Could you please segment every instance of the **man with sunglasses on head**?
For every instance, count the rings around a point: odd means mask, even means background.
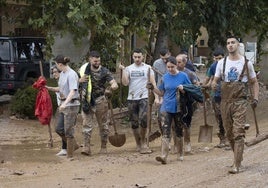
[[[146,141],[147,129],[147,115],[149,116],[147,113],[148,96],[149,94],[148,90],[146,86],[148,81],[152,82],[155,86],[154,72],[151,70],[151,66],[143,62],[144,58],[142,49],[135,49],[132,54],[133,62],[132,64],[126,67],[120,64],[119,68],[123,70],[122,73],[122,84],[129,87],[128,92],[128,99],[127,97],[128,105],[129,117],[132,129],[136,143],[136,148],[139,153],[144,154],[148,154],[153,152],[148,146]]]
[[[241,171],[241,163],[243,159],[244,144],[245,134],[245,129],[247,110],[248,102],[247,98],[248,94],[248,87],[252,92],[252,100],[251,102],[252,108],[256,108],[258,103],[259,87],[258,83],[252,62],[246,60],[246,58],[239,53],[239,40],[236,36],[231,36],[227,38],[227,49],[229,53],[225,58],[220,60],[217,65],[216,70],[212,84],[212,88],[215,89],[217,88],[218,82],[221,78],[221,113],[224,127],[231,147],[234,153],[234,163],[228,173],[236,174]]]

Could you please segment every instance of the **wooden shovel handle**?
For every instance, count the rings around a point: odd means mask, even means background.
[[[39,61],[39,65],[40,71],[41,76],[44,76],[43,70],[42,61]]]
[[[117,129],[115,123],[113,109],[111,99],[108,99],[108,105],[110,109],[110,111],[111,115],[110,113],[111,117],[110,118],[112,122],[115,134],[117,134]]]
[[[203,95],[204,96],[203,109],[204,120],[204,124],[207,125],[207,121],[206,110],[206,99],[205,94],[206,90],[205,92],[206,89],[204,89],[206,88],[202,89]]]

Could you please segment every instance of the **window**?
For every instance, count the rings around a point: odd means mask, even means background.
[[[21,42],[23,43],[18,43],[18,58],[21,60],[30,60],[42,59],[42,54],[41,47],[39,47],[43,44],[36,42]]]
[[[0,40],[0,61],[10,61],[11,57],[10,50],[10,43],[7,41],[2,40],[1,42]]]

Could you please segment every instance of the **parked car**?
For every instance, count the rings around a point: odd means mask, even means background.
[[[199,70],[205,67],[207,62],[207,58],[204,56],[196,56],[198,57],[194,57],[194,61],[193,64],[196,70]]]
[[[204,63],[194,62],[193,64],[195,68],[195,69],[199,70],[204,67],[205,67],[205,64]]]
[[[49,78],[50,74],[50,63],[45,61],[44,56],[42,49],[44,48],[45,44],[45,38],[37,37],[6,37],[0,36],[0,94],[6,93],[10,94],[14,93],[17,89],[22,87],[33,83],[33,81],[41,75],[40,70],[39,62],[42,61],[43,72],[45,77]]]

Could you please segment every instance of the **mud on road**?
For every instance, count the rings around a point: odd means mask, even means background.
[[[185,156],[183,162],[177,161],[177,156],[173,154],[168,155],[168,165],[162,165],[155,160],[155,157],[160,154],[161,139],[159,138],[149,144],[154,152],[150,154],[141,155],[135,151],[135,142],[128,124],[118,122],[118,133],[125,133],[127,137],[126,144],[120,148],[116,148],[108,143],[108,155],[98,154],[100,147],[100,141],[97,128],[94,129],[92,141],[92,151],[93,155],[90,157],[80,155],[81,148],[75,151],[75,161],[68,161],[65,157],[59,157],[55,155],[60,150],[60,138],[53,132],[54,147],[50,149],[47,144],[49,138],[47,126],[42,126],[37,120],[19,120],[10,117],[8,113],[8,105],[2,105],[3,112],[0,116],[0,188],[11,188],[15,187],[26,188],[62,188],[85,187],[89,188],[102,187],[108,188],[113,187],[132,188],[136,187],[161,188],[166,187],[170,188],[177,187],[250,187],[268,187],[268,139],[254,146],[245,148],[243,164],[246,170],[240,174],[234,175],[228,174],[228,170],[233,161],[233,155],[231,151],[213,147],[218,144],[216,123],[213,116],[212,110],[208,108],[208,124],[214,125],[213,134],[213,142],[208,144],[204,143],[197,143],[198,137],[199,126],[204,124],[203,119],[203,113],[201,109],[195,112],[193,119],[191,138],[192,142],[193,154]],[[267,114],[268,108],[267,93],[259,103],[257,110],[257,116],[261,133],[268,133]],[[251,126],[247,133],[247,140],[255,137],[254,121],[250,108],[247,119]],[[81,123],[80,115],[76,127],[76,133],[77,141],[82,144]],[[152,129],[158,129],[155,123]]]

